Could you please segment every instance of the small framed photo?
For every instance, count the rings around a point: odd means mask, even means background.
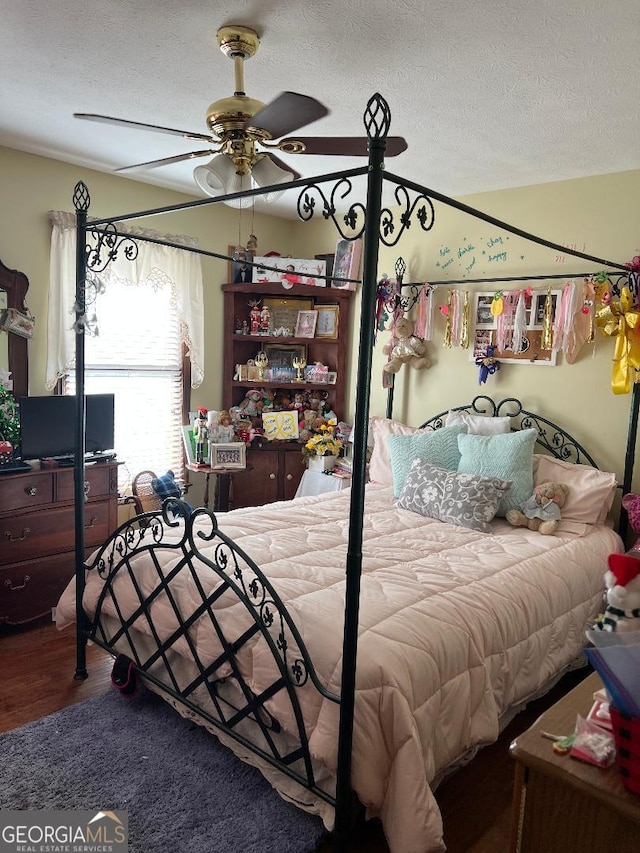
[[[497,328],[496,318],[491,314],[491,307],[494,297],[494,293],[489,293],[484,292],[475,294],[475,313],[474,317],[476,329],[493,329]]]
[[[271,368],[294,368],[293,361],[307,361],[307,350],[305,345],[286,345],[272,344],[264,347],[268,360],[268,366]]]
[[[353,240],[342,239],[338,241],[335,254],[333,274],[334,278],[332,280],[331,287],[350,290],[355,290],[360,279],[360,267],[362,248],[362,238],[358,238]]]
[[[253,267],[249,264],[253,261],[254,253],[246,249],[241,252],[236,252],[236,247],[228,245],[228,254],[231,259],[228,263],[228,281],[232,283],[242,283],[244,282],[251,283],[253,279]]]
[[[298,312],[295,330],[295,337],[300,338],[314,338],[316,327],[318,316],[317,310],[303,310]]]
[[[316,310],[318,315],[315,333],[315,336],[319,338],[336,339],[338,336],[339,305],[316,305]]]
[[[230,443],[210,443],[210,465],[211,469],[228,470],[242,469],[246,468],[246,447],[244,442],[234,442]]]
[[[327,383],[330,384],[335,385],[337,381],[337,372],[333,371],[328,371],[327,374]]]
[[[535,330],[542,330],[544,327],[544,315],[547,296],[547,292],[535,292],[532,296],[532,301],[530,322],[528,328]],[[560,291],[552,291],[550,296],[551,300],[551,322],[553,323],[555,318],[558,299],[561,295]]]

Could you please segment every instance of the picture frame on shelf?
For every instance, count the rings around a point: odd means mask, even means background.
[[[295,338],[313,338],[315,335],[316,326],[318,318],[318,314],[317,310],[302,310],[298,312],[295,329]]]
[[[284,329],[290,330],[290,334],[293,336],[296,325],[298,313],[301,311],[307,311],[313,309],[313,300],[310,298],[286,297],[264,297],[261,303],[269,309],[271,320],[271,324],[275,332]]]
[[[251,283],[253,280],[253,266],[247,265],[247,261],[252,262],[254,257],[254,252],[250,250],[244,249],[240,252],[237,252],[237,258],[234,257],[237,247],[228,245],[228,254],[230,259],[228,263],[228,281],[232,283]]]
[[[356,290],[360,277],[360,268],[362,249],[362,238],[357,238],[353,240],[341,239],[337,242],[335,254],[333,276],[331,283],[331,287],[346,290]]]
[[[196,458],[195,437],[194,437],[192,425],[182,425],[182,437],[186,460],[188,465],[196,465]]]
[[[244,442],[217,443],[212,442],[209,446],[209,465],[212,470],[233,470],[246,468],[246,446]]]
[[[337,372],[333,371],[328,371],[327,374],[327,384],[335,385],[337,381]]]
[[[339,305],[315,305],[318,316],[316,325],[315,336],[319,338],[332,339],[338,339],[338,333]]]
[[[332,276],[335,258],[335,253],[331,253],[327,254],[318,254],[314,255],[314,259],[318,260],[325,261],[326,267],[326,273],[327,279],[323,284],[328,287],[330,284],[330,280]]]
[[[289,368],[294,368],[293,363],[294,359],[307,361],[307,347],[303,344],[289,345],[269,344],[264,347],[268,360],[268,366],[272,368],[284,367]]]

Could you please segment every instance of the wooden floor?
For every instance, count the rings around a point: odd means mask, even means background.
[[[58,631],[49,624],[31,628],[0,633],[0,669],[2,676],[0,691],[0,732],[4,732],[83,700],[106,692],[110,687],[111,657],[95,646],[89,646],[87,655],[89,679],[75,682],[75,635],[73,630]],[[510,827],[513,768],[508,749],[510,741],[531,725],[542,712],[578,683],[588,673],[584,670],[568,676],[543,699],[533,703],[513,721],[496,743],[482,750],[470,764],[452,776],[439,787],[436,796],[443,816],[445,841],[449,853],[508,853]],[[353,853],[389,853],[378,825],[373,821],[358,837],[352,848]],[[330,853],[328,844],[321,851]]]

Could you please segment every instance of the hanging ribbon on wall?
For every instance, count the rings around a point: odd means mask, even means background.
[[[547,294],[545,300],[543,312],[543,326],[541,336],[541,341],[540,345],[542,350],[552,350],[553,346],[553,304],[550,285],[547,290]]]
[[[630,392],[633,385],[633,370],[640,370],[640,312],[634,305],[634,298],[629,288],[625,285],[622,289],[619,299],[613,299],[596,312],[596,323],[605,335],[616,338],[613,361],[612,380],[612,390],[614,394],[625,394]]]
[[[440,310],[445,318],[445,328],[443,340],[443,346],[449,348],[452,346],[452,319],[453,297],[453,292],[450,288],[448,292],[448,297],[447,304],[440,306]]]

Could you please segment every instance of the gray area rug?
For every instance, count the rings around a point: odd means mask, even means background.
[[[235,755],[199,726],[182,718],[177,712],[149,691],[128,701],[115,691],[73,706],[0,736],[0,809],[41,809],[50,808],[108,810],[128,810],[129,853],[312,853],[326,835],[320,820],[283,801],[256,769],[243,764]]]

